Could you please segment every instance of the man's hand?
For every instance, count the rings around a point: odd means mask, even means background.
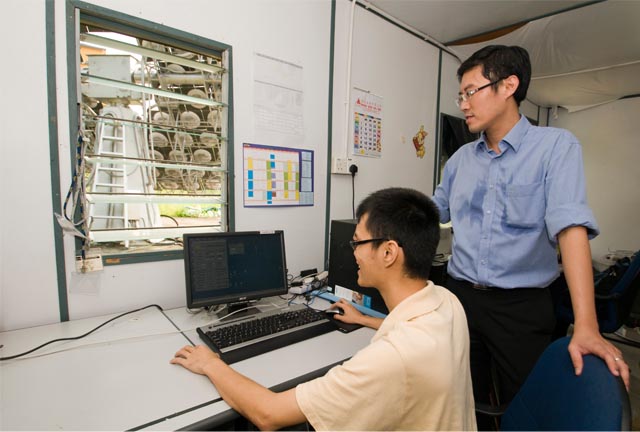
[[[176,364],[180,365],[194,373],[204,375],[209,375],[207,373],[217,360],[221,360],[219,356],[207,347],[202,345],[192,346],[187,345],[181,349],[175,354],[174,358],[170,360],[170,364]]]
[[[339,308],[343,310],[345,314],[336,314],[335,319],[346,323],[353,324],[361,324],[361,321],[364,315],[360,312],[349,302],[341,298],[339,301],[331,305],[328,309],[330,310]]]
[[[629,388],[629,367],[623,359],[621,351],[608,341],[604,339],[598,331],[586,330],[574,327],[574,332],[568,348],[575,370],[576,375],[581,375],[583,368],[583,356],[587,354],[593,354],[603,359],[609,368],[612,374],[621,377],[628,392]]]
[[[624,361],[620,350],[604,339],[599,332],[594,299],[594,289],[590,250],[586,228],[581,226],[574,226],[561,231],[558,235],[558,240],[562,257],[564,273],[570,293],[574,317],[574,332],[568,349],[577,375],[582,374],[583,364],[583,356],[587,354],[593,354],[603,359],[613,374],[622,378],[628,390],[629,387],[629,367]]]
[[[176,353],[169,363],[180,365],[194,373],[207,376],[227,404],[244,416],[261,430],[275,430],[306,421],[305,417],[297,404],[295,387],[280,393],[275,393],[234,370],[221,360],[218,355],[205,346],[199,345],[197,346],[185,346]]]
[[[349,302],[341,298],[340,300],[329,307],[329,309],[334,309],[338,307],[344,311],[344,315],[336,314],[334,317],[336,320],[351,324],[358,324],[375,329],[379,328],[383,320],[381,318],[377,318],[366,315],[363,314],[359,311]]]

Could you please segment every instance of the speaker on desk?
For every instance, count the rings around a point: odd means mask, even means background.
[[[330,228],[329,269],[328,285],[333,288],[335,293],[336,286],[349,289],[366,296],[370,297],[370,308],[379,312],[387,314],[388,310],[381,296],[377,290],[373,288],[360,287],[357,283],[357,266],[353,252],[349,242],[353,237],[357,221],[352,219],[346,220],[332,220]]]

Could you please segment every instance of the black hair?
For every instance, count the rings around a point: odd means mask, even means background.
[[[440,237],[439,212],[433,201],[421,192],[407,188],[387,188],[372,193],[359,204],[356,215],[358,221],[367,214],[366,228],[373,238],[383,238],[396,241],[403,249],[405,260],[404,269],[409,277],[417,279],[428,279],[432,263]],[[374,242],[373,248],[379,247],[381,242]]]
[[[491,45],[483,48],[477,51],[461,64],[457,71],[457,77],[460,82],[464,73],[477,66],[482,66],[482,73],[484,77],[493,82],[514,75],[518,77],[519,81],[519,85],[514,94],[514,98],[518,106],[526,97],[531,77],[531,65],[528,52],[524,48],[517,46]],[[497,83],[492,87],[497,88]]]

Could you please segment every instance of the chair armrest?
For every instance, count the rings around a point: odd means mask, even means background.
[[[621,297],[623,293],[617,292],[616,293],[610,294],[604,294],[606,295],[600,294],[595,293],[595,298],[599,300],[616,300]]]
[[[480,402],[475,402],[475,411],[478,413],[488,415],[494,417],[498,417],[504,414],[509,404],[502,404],[497,406],[493,406],[489,404]]]

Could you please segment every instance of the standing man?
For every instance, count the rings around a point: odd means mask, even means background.
[[[236,372],[205,346],[187,346],[180,350],[171,361],[199,374],[206,375],[227,403],[261,429],[273,430],[307,421],[317,430],[472,430],[476,428],[469,362],[469,341],[467,324],[462,306],[449,291],[428,281],[429,272],[439,239],[438,211],[432,201],[422,193],[410,189],[392,188],[373,193],[360,204],[356,214],[358,222],[351,245],[358,265],[358,285],[378,288],[390,312],[384,320],[376,323],[379,327],[370,344],[345,363],[332,369],[324,376],[280,393],[275,393]]]
[[[475,53],[460,66],[457,72],[461,87],[456,102],[463,113],[470,131],[481,134],[479,139],[463,146],[450,158],[445,167],[442,181],[434,193],[434,200],[439,209],[442,224],[451,220],[454,234],[447,286],[462,301],[470,327],[472,379],[476,401],[487,402],[489,393],[491,362],[495,365],[501,402],[509,402],[517,392],[542,352],[550,342],[555,322],[554,309],[548,287],[558,277],[557,246],[561,253],[564,273],[569,287],[575,316],[575,327],[569,351],[577,375],[581,375],[583,364],[582,356],[591,353],[603,358],[613,374],[621,376],[628,388],[629,370],[619,350],[599,334],[594,303],[594,291],[589,240],[599,233],[592,211],[587,207],[581,148],[577,138],[565,130],[547,127],[534,127],[519,112],[520,102],[525,99],[531,77],[531,65],[527,51],[517,46],[488,46]]]

